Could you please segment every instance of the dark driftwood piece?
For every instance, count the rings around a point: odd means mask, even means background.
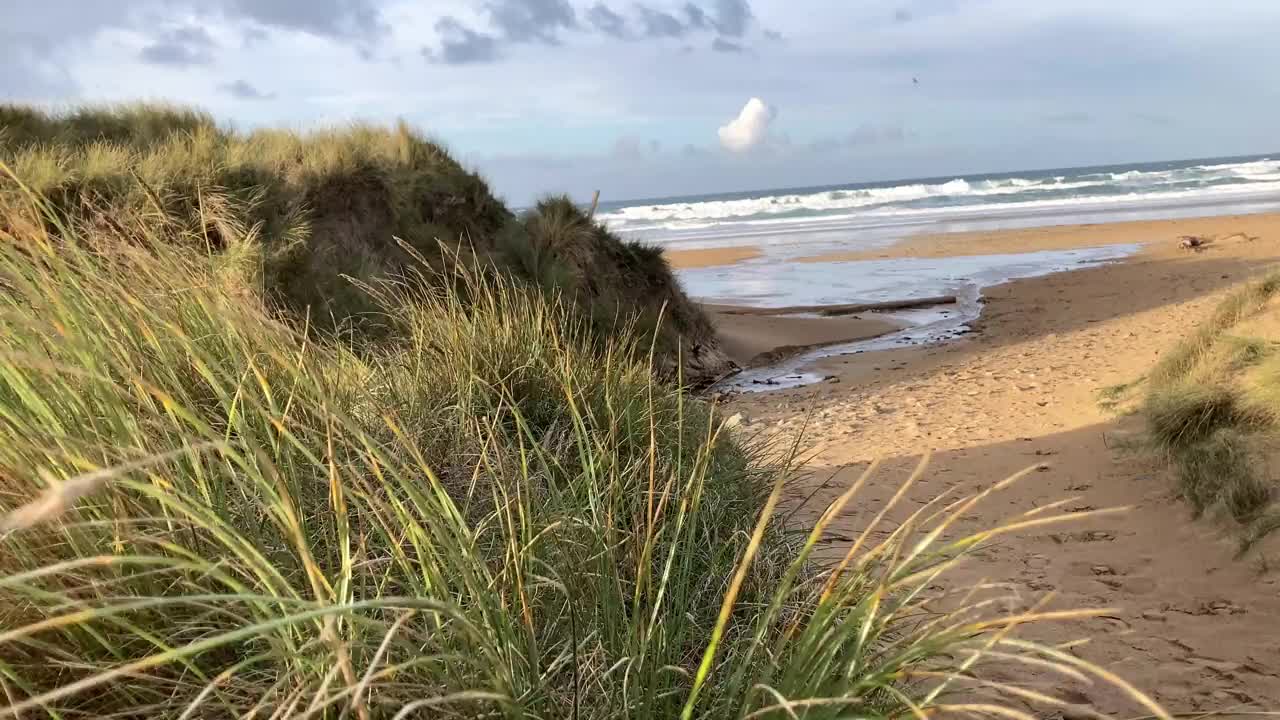
[[[866,312],[911,309],[957,303],[957,298],[953,295],[869,303],[799,306],[792,306],[776,308],[758,308],[736,307],[717,310],[726,314],[761,316],[769,316],[803,314],[817,314],[830,317]]]

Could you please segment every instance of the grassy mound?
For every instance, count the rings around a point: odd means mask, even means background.
[[[657,369],[668,378],[681,373],[691,385],[710,381],[733,367],[719,348],[711,324],[682,292],[658,250],[614,237],[565,198],[551,199],[520,217],[507,210],[478,175],[463,168],[445,150],[401,124],[393,129],[360,126],[302,134],[268,129],[240,135],[220,127],[208,116],[186,109],[141,105],[74,111],[60,116],[18,106],[0,106],[0,157],[31,190],[48,200],[60,214],[109,226],[123,218],[140,219],[156,241],[236,254],[239,263],[257,270],[257,284],[279,306],[310,327],[376,337],[385,334],[390,324],[360,285],[401,276],[422,257],[439,271],[459,262],[483,266],[569,298],[600,338],[636,323],[658,335]],[[0,181],[0,202],[14,209],[26,203],[23,188]]]
[[[1175,461],[1181,492],[1198,514],[1212,512],[1244,525],[1245,548],[1275,528],[1280,511],[1274,504],[1280,497],[1280,481],[1274,463],[1280,439],[1280,273],[1274,273],[1231,294],[1195,332],[1166,355],[1150,374],[1144,408],[1152,438]]]
[[[192,198],[146,184],[105,199],[82,187],[46,202],[28,194],[0,211],[0,717],[119,718],[700,718],[895,718],[952,714],[1026,718],[1025,703],[1066,706],[1048,695],[984,677],[987,666],[1024,662],[1074,678],[1111,677],[1063,651],[1013,637],[1026,623],[1088,615],[1073,610],[1001,612],[1017,598],[938,596],[938,577],[973,547],[1019,527],[1037,527],[1086,514],[1031,513],[1003,527],[946,541],[956,520],[1016,476],[967,498],[942,497],[885,526],[900,493],[830,567],[809,563],[829,524],[852,502],[874,468],[839,496],[807,533],[788,533],[775,516],[785,475],[722,428],[711,408],[656,380],[644,355],[652,340],[642,333],[601,336],[601,323],[624,321],[583,312],[582,295],[598,284],[663,270],[651,252],[625,267],[603,251],[576,256],[548,240],[601,232],[566,203],[552,200],[518,223],[533,241],[520,261],[536,283],[400,245],[411,264],[351,286],[385,329],[378,342],[353,344],[310,335],[274,310],[261,288],[273,250],[258,224],[183,226],[204,217],[253,219],[260,205],[229,190],[221,215],[210,214],[205,186]],[[1169,718],[1143,695],[1130,692],[1150,713]]]
[[[943,711],[954,690],[982,682],[969,671],[994,646],[993,663],[1024,654],[1079,675],[1074,657],[1007,637],[1010,627],[1038,620],[1036,613],[992,617],[990,599],[940,612],[927,589],[958,555],[999,531],[943,542],[943,530],[978,500],[922,509],[882,540],[874,522],[839,565],[817,573],[808,555],[861,483],[837,500],[807,537],[787,536],[773,517],[782,478],[722,433],[708,408],[657,382],[625,338],[602,345],[571,305],[499,279],[460,274],[449,291],[423,282],[381,283],[368,289],[396,329],[395,340],[358,354],[342,344],[316,343],[271,316],[226,254],[199,254],[144,236],[88,238],[77,234],[113,232],[96,225],[55,223],[57,237],[10,219],[25,231],[0,235],[0,714],[65,717],[438,717],[794,717],[837,717],[853,706],[862,717],[900,717],[916,709]]]

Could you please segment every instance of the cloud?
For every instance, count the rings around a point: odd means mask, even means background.
[[[647,37],[653,38],[672,37],[684,37],[692,28],[671,14],[642,5],[637,5],[636,9],[639,14],[643,34]]]
[[[770,124],[776,115],[775,111],[758,98],[753,97],[748,101],[734,120],[719,128],[718,134],[722,147],[732,152],[744,152],[760,145],[765,138]]]
[[[586,12],[587,22],[597,30],[607,35],[618,38],[624,38],[628,36],[625,19],[602,3],[597,3]]]
[[[274,92],[264,92],[242,79],[231,83],[220,85],[219,90],[240,100],[260,101],[273,99],[277,96]]]
[[[740,38],[744,36],[754,17],[747,0],[717,0],[714,21],[714,26],[720,33],[729,37]]]
[[[677,9],[669,11],[641,2],[632,3],[628,16],[606,4],[607,0],[598,0],[585,9],[582,23],[570,0],[488,0],[479,7],[491,31],[476,28],[446,14],[436,24],[439,49],[424,49],[422,54],[432,61],[453,64],[488,62],[500,59],[503,44],[528,43],[560,45],[562,32],[579,31],[633,41],[644,39],[681,39],[695,33],[717,33],[712,49],[721,52],[741,52],[744,48],[741,42],[754,22],[754,14],[747,0],[703,0],[701,5],[689,0]],[[781,36],[774,31],[763,31],[766,38],[777,40]]]
[[[684,6],[684,12],[688,20],[688,27],[700,30],[706,29],[712,26],[712,22],[701,8],[690,2]]]
[[[911,10],[907,8],[900,8],[894,11],[893,16],[894,21],[900,23],[906,23],[911,21],[914,16]]]
[[[558,31],[577,28],[577,21],[574,9],[566,0],[495,0],[484,4],[484,9],[494,27],[506,38],[514,42],[538,42],[554,45],[559,43]]]
[[[643,4],[636,4],[635,9],[639,16],[646,37],[682,37],[693,32],[711,30],[728,37],[739,38],[744,37],[755,17],[747,0],[716,0],[713,10],[709,12],[691,2],[687,2],[683,7],[683,20],[675,15]]]
[[[216,44],[213,39],[203,28],[195,26],[184,26],[167,31],[153,42],[143,47],[139,54],[140,59],[147,63],[180,67],[208,64],[212,62]]]
[[[338,39],[370,40],[386,33],[388,29],[374,0],[223,0],[232,13],[253,20],[262,25],[305,32],[310,34]]]
[[[716,37],[713,41],[711,47],[713,51],[725,53],[740,53],[744,51],[743,45],[727,40],[721,37]]]
[[[75,95],[79,92],[79,87],[65,66],[59,61],[60,57],[53,49],[53,43],[45,38],[30,35],[7,33],[0,29],[0,66],[6,68],[6,72],[0,74],[0,97],[11,100],[36,101],[56,98],[60,99]]]
[[[436,22],[435,29],[440,39],[440,48],[437,52],[425,47],[422,52],[429,60],[449,64],[463,64],[491,62],[501,58],[500,43],[539,43],[549,45],[560,45],[559,31],[578,28],[576,13],[567,0],[494,0],[484,4],[482,9],[496,33],[479,32],[452,16],[445,15]],[[620,21],[613,26],[620,31],[622,19],[599,2],[588,14],[588,22],[598,28],[597,22],[609,23],[613,20]]]
[[[498,41],[494,36],[473,30],[451,17],[444,17],[436,23],[435,30],[441,37],[439,52],[424,48],[424,53],[429,60],[452,65],[491,62],[499,58]]]

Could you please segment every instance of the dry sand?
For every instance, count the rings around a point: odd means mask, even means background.
[[[795,433],[807,419],[806,443],[815,449],[814,476],[797,480],[789,492],[793,500],[817,493],[796,517],[811,520],[873,457],[886,457],[885,469],[830,531],[838,538],[859,532],[896,489],[922,451],[936,450],[930,472],[909,492],[904,514],[950,489],[973,491],[1037,462],[1052,464],[962,518],[959,529],[973,531],[1066,498],[1065,511],[1128,506],[1127,513],[1000,539],[950,575],[950,584],[963,588],[983,582],[1009,583],[1028,605],[1054,591],[1054,607],[1117,608],[1106,616],[1032,629],[1031,637],[1059,643],[1090,637],[1070,652],[1108,668],[1147,691],[1172,712],[1280,709],[1280,572],[1262,573],[1256,560],[1235,558],[1234,537],[1208,520],[1193,520],[1188,506],[1174,496],[1169,472],[1159,460],[1125,442],[1142,431],[1142,417],[1109,413],[1097,403],[1100,389],[1139,378],[1233,287],[1280,259],[1280,216],[1259,215],[912,239],[884,252],[928,255],[956,250],[990,252],[1086,246],[1109,242],[1151,241],[1146,250],[1120,263],[1014,282],[985,291],[988,303],[971,339],[943,346],[829,358],[819,367],[840,382],[732,398],[730,410],[743,412],[747,431]],[[1123,718],[1147,714],[1106,683],[1085,685],[1024,666],[1011,676]],[[1176,247],[1182,233],[1224,237],[1199,254]],[[1280,546],[1271,542],[1271,566],[1280,567]],[[835,473],[830,488],[820,482]]]
[[[744,368],[770,363],[815,347],[872,338],[899,329],[899,325],[877,317],[872,314],[834,317],[807,317],[791,315],[760,315],[752,313],[751,309],[725,305],[703,305],[704,309],[708,311],[720,337],[723,347],[732,359]]]

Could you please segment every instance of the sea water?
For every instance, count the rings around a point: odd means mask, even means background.
[[[823,376],[805,370],[806,366],[823,357],[938,343],[964,335],[981,311],[981,289],[1013,280],[1089,267],[1123,258],[1137,251],[1140,245],[1126,244],[1056,251],[941,258],[901,258],[877,260],[806,263],[780,263],[757,259],[734,265],[681,271],[681,277],[690,289],[716,302],[757,307],[834,304],[954,296],[958,302],[922,309],[889,312],[878,314],[905,327],[901,330],[875,338],[819,348],[771,366],[747,370],[724,381],[721,387],[749,392],[781,389],[821,381]]]
[[[678,275],[690,295],[706,301],[760,307],[858,303],[954,295],[958,303],[927,310],[887,314],[907,328],[879,338],[819,349],[774,366],[746,371],[726,383],[741,390],[768,390],[813,382],[822,379],[804,368],[820,357],[944,341],[964,333],[980,311],[980,290],[993,284],[1114,261],[1138,250],[1137,244],[1015,254],[806,263],[785,261],[832,252],[876,249],[911,234],[1008,229],[1050,225],[1201,216],[1280,210],[1280,155],[1058,169],[684,197],[602,204],[597,216],[622,237],[676,249],[752,246],[761,249],[762,256],[725,266],[681,270]]]
[[[1280,210],[1280,157],[1255,156],[1202,160],[1059,169],[669,198],[601,204],[597,217],[622,236],[677,249],[688,249],[744,245],[757,246],[774,258],[796,257],[833,251],[877,248],[912,233],[1002,229],[1058,224],[1168,218]]]

